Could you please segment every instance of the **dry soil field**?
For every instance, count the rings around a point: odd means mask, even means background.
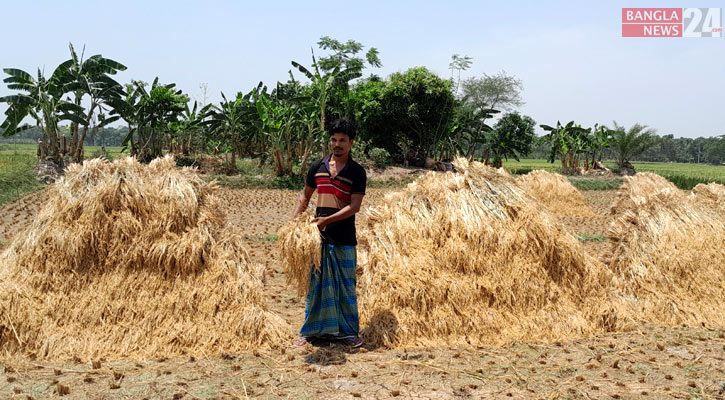
[[[432,399],[463,398],[565,398],[580,399],[673,398],[723,398],[725,394],[725,338],[722,330],[706,326],[694,328],[663,328],[655,326],[640,326],[630,332],[549,343],[517,343],[504,347],[445,347],[396,350],[366,347],[354,351],[334,343],[324,343],[299,350],[286,345],[277,350],[264,350],[210,357],[201,354],[179,358],[91,362],[79,359],[65,362],[42,361],[16,357],[0,359],[0,398],[37,399],[54,397],[104,399],[284,398],[305,399],[389,398]],[[290,191],[257,189],[223,190],[224,203],[235,230],[243,236],[254,260],[266,266],[265,294],[268,307],[281,316],[293,327],[299,327],[303,320],[304,305],[286,285],[275,247],[276,231],[290,216],[298,193]],[[590,191],[583,194],[596,216],[563,218],[563,222],[572,234],[596,238],[604,235],[610,218],[609,207],[614,199],[614,191]],[[0,207],[0,239],[3,247],[33,218],[43,200],[44,192],[36,192]],[[596,240],[585,240],[585,249],[600,257],[608,243]],[[383,189],[371,189],[367,201],[369,205],[385,193]]]

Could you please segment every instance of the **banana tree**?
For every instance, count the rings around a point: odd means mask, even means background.
[[[589,150],[588,152],[591,157],[591,162],[592,168],[597,161],[601,161],[602,153],[604,148],[609,146],[609,139],[612,133],[612,131],[605,126],[597,124],[593,126],[591,140],[589,143]]]
[[[222,142],[226,144],[231,154],[230,171],[236,171],[236,157],[244,152],[254,152],[257,146],[259,127],[257,108],[254,103],[257,91],[261,90],[262,83],[258,87],[246,94],[239,92],[234,99],[228,101],[225,95],[221,93],[223,101],[210,108],[208,126],[211,132],[215,132]]]
[[[278,98],[271,96],[265,92],[258,93],[258,95],[255,103],[259,118],[262,124],[262,130],[267,140],[268,148],[274,163],[276,176],[291,175],[293,168],[293,129],[295,116],[295,110],[291,107],[281,102]]]
[[[0,97],[0,101],[8,104],[5,120],[0,126],[4,131],[3,136],[9,136],[31,127],[27,124],[21,125],[22,121],[29,117],[35,120],[36,124],[43,131],[43,137],[39,145],[39,155],[41,159],[50,160],[59,166],[63,164],[58,125],[60,121],[66,120],[83,125],[87,123],[82,117],[84,110],[78,105],[63,99],[69,83],[65,67],[62,63],[53,73],[48,80],[39,68],[35,78],[28,73],[19,69],[10,68],[2,69],[8,76],[4,80],[8,88],[26,93],[21,93]]]
[[[292,79],[286,83],[278,83],[276,88],[270,95],[264,90],[258,92],[255,103],[268,151],[275,165],[275,175],[280,176],[293,174],[293,164],[299,160],[301,174],[306,173],[307,161],[312,152],[322,148],[320,137],[321,130],[318,125],[319,117],[318,110],[314,102],[310,102],[310,98],[302,94],[305,90],[296,80]]]
[[[579,160],[580,156],[589,145],[591,128],[585,129],[571,121],[563,126],[558,120],[555,128],[548,125],[539,125],[545,130],[550,132],[541,139],[551,144],[551,152],[549,156],[549,162],[553,163],[556,158],[559,157],[562,165],[562,173],[566,175],[576,174],[580,173]]]
[[[311,83],[312,95],[311,99],[319,111],[319,128],[320,132],[324,131],[326,119],[326,111],[330,97],[335,87],[341,87],[346,85],[351,80],[361,76],[361,68],[356,66],[352,67],[343,68],[343,64],[338,64],[331,70],[327,72],[321,69],[313,50],[312,53],[312,64],[310,70],[294,60],[290,63],[309,79]]]
[[[129,132],[121,145],[131,147],[131,155],[137,157],[143,161],[149,161],[162,155],[164,146],[173,141],[173,133],[170,129],[171,124],[178,121],[180,116],[184,111],[189,98],[179,90],[175,90],[175,84],[160,84],[157,76],[151,86],[151,90],[147,91],[145,82],[133,81],[131,85],[127,85],[127,92],[123,98],[112,102],[113,113],[117,114],[129,124]]]
[[[64,78],[68,83],[66,89],[74,94],[74,104],[80,106],[83,98],[87,96],[89,100],[89,104],[84,116],[83,132],[79,134],[79,124],[74,122],[71,126],[71,150],[75,162],[83,162],[83,148],[88,129],[94,119],[98,122],[93,129],[102,127],[118,120],[120,116],[105,117],[105,113],[110,111],[110,105],[116,103],[123,95],[122,86],[110,77],[120,71],[126,70],[125,66],[118,62],[104,57],[100,54],[91,56],[87,59],[83,59],[85,47],[79,58],[74,49],[73,45],[69,44],[71,58],[63,63],[58,67],[63,69]]]
[[[181,120],[170,125],[170,129],[174,132],[175,141],[171,143],[172,151],[187,155],[194,149],[193,138],[195,137],[205,129],[205,125],[208,121],[207,119],[210,115],[212,105],[208,104],[199,110],[197,102],[195,101],[192,108],[185,104],[184,112],[181,116]]]

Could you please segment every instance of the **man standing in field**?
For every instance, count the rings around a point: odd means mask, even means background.
[[[363,344],[359,336],[359,326],[356,296],[356,246],[355,215],[360,209],[366,186],[366,171],[349,156],[355,135],[355,126],[349,121],[341,119],[333,122],[326,127],[330,137],[331,154],[313,163],[308,171],[304,189],[294,213],[295,216],[305,211],[316,188],[318,192],[318,199],[315,217],[312,221],[319,229],[322,237],[321,264],[319,269],[311,268],[310,284],[305,304],[305,320],[295,345],[302,346],[307,344],[309,339],[317,337],[342,340],[351,347],[358,347]]]

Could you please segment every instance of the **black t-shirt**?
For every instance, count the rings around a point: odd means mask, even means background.
[[[333,179],[330,178],[329,162],[330,155],[320,160],[313,162],[307,174],[306,184],[311,187],[316,188],[318,192],[318,198],[316,212],[316,217],[332,215],[344,207],[350,204],[352,194],[365,194],[366,182],[366,171],[349,156],[348,161]],[[355,226],[355,215],[345,219],[328,224],[321,233],[324,243],[336,245],[357,245]]]

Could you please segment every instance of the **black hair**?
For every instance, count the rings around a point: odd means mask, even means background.
[[[354,140],[356,135],[356,128],[354,123],[344,118],[341,118],[326,124],[326,129],[329,135],[331,136],[336,133],[346,134],[350,140]]]

